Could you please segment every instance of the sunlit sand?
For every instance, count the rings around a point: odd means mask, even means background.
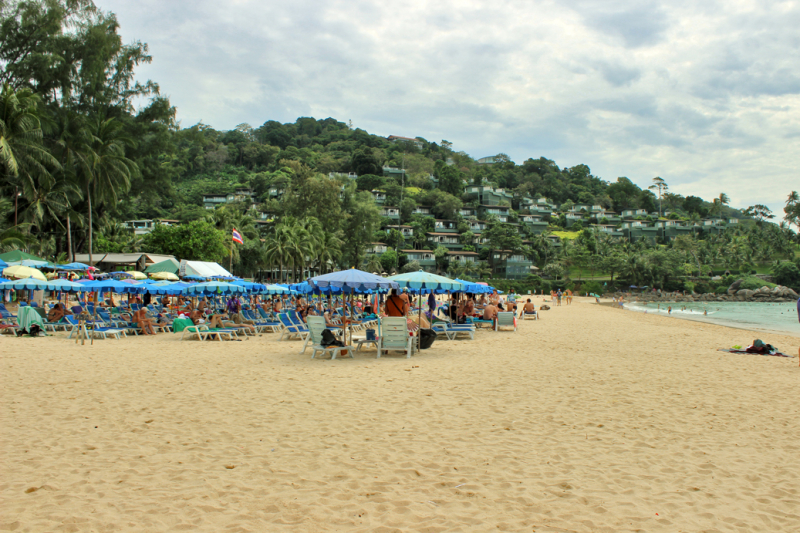
[[[609,309],[578,298],[573,304],[543,312],[541,321],[522,321],[518,333],[479,331],[474,341],[438,339],[431,349],[409,359],[396,355],[375,360],[373,351],[337,361],[316,360],[298,353],[302,343],[267,334],[240,342],[180,342],[171,334],[77,345],[62,333],[48,339],[0,337],[2,396],[0,451],[0,530],[35,531],[537,531],[800,531],[800,423],[797,413],[800,373],[797,359],[725,354],[716,349],[749,342],[758,337],[796,355],[799,339]]]

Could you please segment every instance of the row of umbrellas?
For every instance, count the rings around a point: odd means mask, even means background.
[[[244,281],[236,281],[229,283],[213,281],[209,282],[192,284],[181,282],[146,282],[138,283],[134,281],[104,280],[73,282],[61,279],[49,280],[43,280],[32,278],[27,278],[13,281],[4,279],[0,286],[0,290],[40,290],[64,292],[112,292],[120,294],[142,294],[147,293],[161,295],[224,295],[249,293],[254,294],[284,294],[289,293],[288,289],[279,286],[258,284]]]
[[[407,288],[411,293],[425,293],[461,292],[480,293],[491,292],[493,289],[487,285],[452,279],[422,271],[402,274],[386,278],[355,269],[349,269],[310,278],[307,282],[287,286],[258,284],[240,280],[230,282],[214,281],[193,284],[182,282],[171,283],[164,281],[158,282],[129,280],[123,281],[113,279],[77,282],[59,279],[51,280],[32,277],[0,283],[0,290],[45,290],[65,292],[106,292],[142,294],[146,293],[168,295],[222,295],[247,293],[254,294],[285,294],[290,292],[305,293],[344,294],[386,292],[391,289]]]

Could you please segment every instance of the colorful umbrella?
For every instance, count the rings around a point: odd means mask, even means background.
[[[417,272],[413,272],[395,275],[387,279],[397,282],[399,286],[424,293],[431,292],[458,291],[463,290],[464,286],[462,282],[420,270]]]
[[[151,274],[151,278],[156,280],[179,281],[179,277],[175,274],[170,272],[162,271]]]
[[[15,266],[10,266],[3,270],[3,274],[7,277],[17,279],[34,278],[41,281],[47,281],[47,280],[43,273],[33,268],[16,264]]]

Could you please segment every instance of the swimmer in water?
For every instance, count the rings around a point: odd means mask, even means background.
[[[671,314],[671,306],[669,306],[668,309],[668,314],[672,315]]]
[[[704,309],[704,316],[707,316],[708,312],[707,314],[707,309]]]

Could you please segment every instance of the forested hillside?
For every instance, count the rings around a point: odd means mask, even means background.
[[[454,221],[464,252],[480,253],[481,264],[452,269],[442,250],[437,251],[436,268],[476,277],[499,272],[495,259],[504,261],[514,253],[557,275],[597,253],[588,236],[600,220],[595,216],[571,221],[566,215],[574,205],[596,206],[617,213],[634,208],[653,215],[651,223],[668,211],[672,220],[698,221],[706,217],[753,219],[759,223],[736,229],[751,241],[771,243],[758,255],[745,253],[726,263],[723,256],[687,259],[705,246],[703,232],[696,232],[673,262],[672,278],[684,263],[697,263],[697,275],[706,275],[713,265],[739,266],[792,257],[791,240],[797,238],[788,226],[761,225],[774,216],[762,206],[753,206],[744,213],[729,208],[726,194],[710,200],[671,193],[663,179],[644,189],[625,177],[595,177],[587,164],[565,168],[541,155],[516,164],[502,153],[483,161],[463,152],[446,140],[427,140],[411,132],[388,132],[412,138],[395,139],[374,135],[339,119],[302,117],[286,125],[260,116],[227,132],[202,124],[184,127],[176,122],[176,110],[154,81],[136,81],[136,67],[151,60],[146,43],[122,44],[115,15],[97,9],[90,0],[36,0],[0,3],[0,105],[2,248],[24,248],[46,257],[66,257],[69,253],[143,250],[176,254],[184,258],[232,262],[236,271],[249,276],[265,268],[297,271],[353,266],[400,268],[409,262],[400,249],[425,249],[434,218]],[[466,226],[460,209],[480,204],[464,194],[470,185],[502,189],[508,197],[509,219],[488,218],[482,242]],[[559,208],[543,218],[548,225],[544,237],[518,223],[528,201],[541,198]],[[122,223],[142,219],[169,219],[181,224],[160,225],[149,235],[137,236]],[[203,196],[231,194],[246,190],[247,198],[207,210]],[[796,194],[787,201],[785,223],[797,223],[800,207]],[[672,252],[673,244],[662,239],[638,246],[640,255],[647,249]],[[367,254],[374,241],[391,245],[386,261]],[[585,229],[587,237],[559,242],[556,231]],[[389,225],[401,223],[416,229],[415,238],[401,238]],[[631,253],[630,245],[611,238],[608,244],[622,256]],[[399,207],[397,220],[382,219],[380,205]],[[245,235],[245,245],[233,245],[228,235],[234,226]],[[419,216],[420,207],[430,208],[431,220]],[[386,196],[378,204],[372,191]],[[579,244],[585,248],[581,253],[569,252]],[[733,229],[726,242],[736,242]]]

